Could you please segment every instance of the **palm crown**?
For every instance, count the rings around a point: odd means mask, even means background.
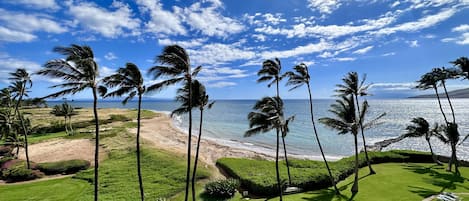
[[[280,98],[276,97],[265,97],[258,101],[257,101],[253,108],[255,111],[249,113],[248,116],[250,130],[246,131],[244,136],[248,137],[258,133],[263,133],[268,132],[276,128],[281,130],[283,118],[283,102]]]
[[[466,57],[461,57],[459,58],[454,61],[450,62],[451,63],[454,65],[459,67],[465,75],[463,75],[467,78],[465,79],[469,79],[469,59]]]
[[[106,86],[111,88],[116,87],[120,87],[112,92],[107,93],[104,97],[110,97],[121,96],[125,94],[128,94],[126,98],[121,103],[126,104],[130,100],[137,95],[141,95],[145,93],[146,87],[145,89],[143,77],[139,69],[135,64],[131,63],[126,63],[125,67],[119,68],[116,73],[107,77],[103,78],[103,82]]]
[[[290,91],[302,86],[305,84],[309,83],[310,79],[310,76],[308,71],[308,67],[304,63],[300,63],[302,64],[297,65],[292,69],[296,70],[294,72],[290,71],[284,74],[288,77],[287,87],[288,86],[292,86],[292,88],[290,90]]]
[[[268,88],[269,87],[273,84],[281,80],[282,78],[280,75],[281,68],[281,64],[280,59],[276,58],[273,60],[267,60],[263,62],[262,67],[257,73],[260,77],[257,81],[257,82],[261,82],[272,81],[268,84]]]
[[[370,85],[364,85],[364,83],[366,79],[366,73],[363,77],[361,81],[359,80],[358,73],[356,72],[350,72],[342,79],[344,83],[345,84],[337,84],[336,86],[339,88],[334,91],[339,95],[337,96],[342,96],[352,94],[356,96],[365,96],[369,95],[367,91]]]

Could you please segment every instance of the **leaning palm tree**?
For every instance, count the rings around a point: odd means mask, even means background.
[[[461,74],[458,69],[452,68],[446,69],[448,68],[443,67],[441,68],[435,68],[431,71],[435,74],[437,80],[443,88],[448,102],[452,113],[453,123],[456,123],[455,115],[453,106],[449,96],[448,93],[446,86],[446,81],[449,79],[458,79]]]
[[[451,150],[451,156],[447,171],[451,171],[452,170],[452,166],[453,162],[455,166],[455,173],[460,176],[459,167],[459,163],[457,157],[457,143],[458,145],[460,139],[460,135],[458,129],[458,124],[448,123],[444,128],[444,136],[439,138],[441,139],[440,140],[447,144],[450,144]]]
[[[197,168],[201,138],[202,134],[203,118],[203,113],[206,108],[210,109],[215,102],[213,101],[209,103],[209,96],[207,95],[205,86],[197,80],[193,80],[191,85],[192,89],[192,108],[198,107],[200,112],[199,127],[199,133],[197,141],[195,158],[194,167],[192,173],[192,178],[191,183],[193,200],[195,200],[196,196],[195,184]],[[171,115],[187,113],[189,110],[188,104],[189,102],[189,85],[186,83],[183,87],[178,90],[178,96],[176,97],[177,101],[182,102],[181,106],[173,111]]]
[[[425,141],[426,140],[428,145],[433,159],[436,164],[441,165],[443,164],[437,159],[437,158],[433,151],[432,146],[430,141],[432,137],[436,137],[441,140],[442,135],[440,134],[440,130],[441,130],[438,124],[435,124],[433,128],[430,128],[430,126],[426,119],[422,117],[416,117],[411,120],[412,125],[407,126],[406,129],[407,132],[402,136],[406,138],[410,137],[414,138],[415,137],[425,137]]]
[[[93,107],[95,126],[95,133],[94,180],[94,200],[98,201],[98,179],[99,157],[99,124],[97,108],[98,94],[98,65],[95,60],[91,47],[85,45],[83,46],[73,44],[68,47],[64,47],[60,46],[53,49],[53,51],[65,56],[65,59],[54,59],[49,61],[44,64],[44,69],[40,70],[37,74],[48,76],[54,78],[61,78],[66,82],[51,86],[53,88],[62,88],[62,90],[44,97],[46,98],[55,98],[69,94],[74,94],[82,91],[86,89],[91,89],[93,96]]]
[[[162,66],[154,66],[149,69],[149,74],[153,75],[154,79],[159,78],[170,78],[163,81],[152,85],[147,88],[147,92],[157,91],[161,90],[166,87],[182,82],[192,84],[192,77],[196,76],[202,67],[198,66],[192,73],[191,68],[190,59],[185,49],[177,45],[171,45],[165,47],[162,53],[156,57],[156,62],[162,63]],[[192,113],[191,109],[188,110],[189,119],[187,149],[187,166],[186,177],[185,200],[186,201],[188,200],[190,177],[191,153],[192,120]],[[192,107],[192,101],[193,100],[189,99],[188,108],[193,108]],[[191,88],[189,86],[188,97],[191,97]]]
[[[72,116],[78,115],[78,112],[76,112],[73,106],[67,103],[65,103],[61,106],[63,107],[64,114],[66,118],[67,120],[68,118],[68,124],[70,132],[69,136],[74,134],[74,132],[72,124]]]
[[[116,90],[106,94],[104,97],[127,96],[122,102],[124,105],[130,100],[137,95],[138,96],[137,123],[136,149],[137,161],[137,170],[139,183],[140,195],[142,201],[144,200],[144,191],[142,177],[141,173],[140,142],[141,108],[142,97],[146,90],[143,77],[139,69],[135,64],[131,63],[126,63],[125,67],[122,67],[117,70],[115,74],[106,77],[102,80],[105,86],[109,88],[113,88],[117,87]]]
[[[298,88],[306,84],[309,96],[310,109],[311,121],[313,128],[314,134],[320,150],[323,159],[326,167],[328,171],[330,179],[336,193],[336,194],[340,194],[340,192],[337,187],[336,184],[335,180],[332,174],[331,170],[327,161],[320,141],[315,123],[314,116],[312,98],[310,83],[310,77],[307,64],[302,63],[300,64],[295,66],[294,68],[295,72],[291,71],[285,74],[288,78],[287,86],[293,86],[290,90],[290,91]]]
[[[276,130],[276,171],[277,185],[280,197],[280,200],[283,200],[282,195],[282,188],[279,171],[279,148],[280,132],[283,126],[283,122],[284,117],[283,110],[283,101],[278,97],[265,97],[258,101],[257,101],[253,108],[255,111],[249,113],[248,115],[249,125],[250,129],[244,133],[244,137],[249,137],[261,133],[265,133],[270,131],[274,129]]]
[[[67,117],[63,108],[63,105],[55,105],[52,109],[50,113],[51,114],[52,114],[58,117],[64,117],[64,127],[67,134],[70,134],[69,129],[68,131]]]
[[[281,73],[281,64],[280,59],[276,58],[273,60],[267,60],[263,62],[262,67],[258,72],[257,75],[261,77],[259,78],[258,78],[257,82],[265,82],[269,81],[270,82],[267,86],[270,88],[274,83],[276,86],[276,96],[280,98],[279,89],[279,83],[282,79],[284,77]],[[287,168],[288,177],[289,181],[289,185],[291,185],[291,176],[289,166],[285,140],[286,135],[282,135],[282,142],[284,150],[284,155]]]
[[[364,83],[366,80],[366,73],[363,77],[361,81],[359,79],[358,72],[350,72],[342,79],[344,83],[337,85],[338,89],[335,90],[338,96],[343,96],[352,95],[354,99],[353,101],[356,106],[356,113],[361,115],[360,104],[358,98],[360,96],[365,96],[369,95],[367,91],[370,85],[365,85]],[[361,123],[359,123],[362,138],[363,142],[363,146],[365,153],[365,155],[370,174],[377,174],[372,168],[367,149],[363,126]],[[362,122],[360,119],[359,122]]]
[[[27,168],[30,169],[30,165],[28,149],[28,134],[24,119],[19,109],[19,105],[20,105],[24,96],[28,96],[27,94],[27,90],[32,87],[32,83],[31,78],[28,72],[24,69],[20,68],[21,69],[17,69],[14,73],[10,73],[10,80],[14,81],[13,85],[10,86],[11,91],[14,95],[14,99],[16,99],[15,112],[20,122],[21,126],[23,130],[24,138],[24,145],[27,164]]]
[[[452,64],[459,67],[465,77],[465,78],[469,80],[469,59],[466,57],[460,57],[454,61],[450,62]]]
[[[447,124],[449,123],[447,119],[446,115],[443,109],[440,97],[439,95],[437,83],[438,83],[438,75],[436,75],[433,71],[431,72],[425,73],[425,74],[421,76],[420,80],[417,81],[418,85],[415,88],[423,90],[426,90],[432,88],[434,89],[435,95],[436,95],[439,107],[445,122]]]

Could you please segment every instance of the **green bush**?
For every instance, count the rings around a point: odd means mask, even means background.
[[[261,196],[270,196],[278,194],[275,167],[275,161],[245,159],[233,158],[222,158],[217,161],[217,166],[224,170],[227,174],[234,178],[239,180],[242,188]],[[321,189],[332,186],[328,173],[323,162],[318,161],[291,159],[289,161],[292,180],[292,186],[301,187],[304,191]],[[390,151],[386,152],[369,152],[370,161],[374,164],[389,162],[404,162],[429,163],[433,162],[430,153],[412,151]],[[354,172],[355,160],[355,156],[350,156],[337,161],[329,162],[334,179],[338,181],[345,179]],[[285,164],[282,160],[279,168],[281,179],[285,182],[288,178]],[[359,167],[367,166],[364,153],[359,153]]]
[[[2,172],[2,178],[7,182],[11,182],[26,181],[35,179],[40,178],[44,176],[44,173],[43,173],[38,170],[34,170],[28,169],[22,166],[18,166],[10,169],[4,170]]]
[[[112,122],[117,121],[131,121],[132,119],[124,115],[119,114],[115,115],[117,114],[112,114],[110,115],[110,119]]]
[[[13,150],[13,146],[0,146],[0,156],[5,156],[9,155],[12,151]]]
[[[229,198],[233,197],[235,193],[237,188],[239,188],[239,183],[237,180],[233,179],[225,179],[227,180],[222,180],[212,181],[206,184],[205,187],[205,194],[213,198]]]
[[[39,163],[36,168],[47,175],[62,174],[72,174],[78,172],[78,171],[88,169],[90,165],[90,162],[85,160],[70,160],[66,161],[53,162],[45,163]]]

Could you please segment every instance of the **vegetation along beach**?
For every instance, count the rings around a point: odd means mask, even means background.
[[[78,200],[125,201],[141,200],[164,201],[316,200],[321,201],[438,201],[454,201],[469,200],[469,36],[469,2],[463,0],[355,1],[331,0],[253,1],[217,0],[190,1],[136,0],[95,1],[91,0],[0,1],[0,201]]]

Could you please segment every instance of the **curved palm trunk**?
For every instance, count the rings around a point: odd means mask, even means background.
[[[285,141],[285,137],[282,137],[282,141],[284,150],[285,160],[287,168],[288,177],[289,181],[289,187],[291,184],[291,176],[290,172],[288,159],[287,155],[287,151]]]
[[[433,87],[435,91],[437,98],[437,102],[438,100],[439,107],[444,119],[446,124],[448,124],[448,121],[445,114],[443,109],[442,106],[439,94],[438,95],[438,90],[435,84]]]
[[[438,162],[437,156],[434,154],[430,141],[430,139],[426,139],[427,142],[432,156],[433,161],[437,164],[439,165],[443,165],[442,164],[439,160]]]
[[[452,105],[452,103],[450,99],[446,88],[445,81],[442,81],[442,83],[446,97],[448,101],[452,114],[453,119],[453,123],[456,123],[455,118],[455,114],[454,109]]]
[[[363,120],[359,119],[359,122],[361,134],[363,142],[364,149],[366,158],[367,164],[369,168],[370,173],[368,174],[376,174],[376,172],[372,169],[370,160],[368,154],[367,148],[366,146],[366,142],[364,134],[364,130],[363,128],[362,121]],[[358,113],[360,118],[361,111],[360,108],[357,95],[355,95],[355,97],[357,108]]]
[[[67,116],[65,114],[64,119],[64,124],[65,130],[67,135],[70,135],[68,128]]]
[[[145,197],[144,196],[144,191],[142,178],[141,167],[140,148],[140,136],[141,118],[141,106],[142,96],[139,92],[138,108],[137,119],[137,128],[136,145],[137,163],[137,167],[139,184],[140,196],[142,201],[144,201]]]
[[[314,118],[313,105],[312,100],[312,96],[309,83],[307,83],[307,86],[309,95],[310,109],[311,119],[315,136],[318,143],[319,148],[324,162],[328,171],[331,180],[331,184],[332,184],[337,195],[341,194],[336,185],[335,180],[333,176],[330,168],[327,161],[321,144],[319,138],[315,123]]]
[[[454,143],[453,142],[451,146],[452,150],[452,162],[453,162],[455,167],[455,171],[456,175],[460,175],[459,168],[459,163],[457,158],[456,149],[456,144],[457,142]]]
[[[276,171],[277,183],[280,197],[280,201],[284,200],[283,199],[283,195],[282,197],[283,192],[282,191],[282,187],[280,179],[279,168],[279,140],[280,136],[278,128],[276,132],[277,132],[276,149]]]
[[[97,91],[96,87],[94,87],[92,88],[93,94],[93,110],[95,121],[95,157],[94,164],[95,162],[94,173],[94,200],[97,201],[98,201],[98,188],[99,182],[98,178],[99,178],[98,174],[99,164],[99,124],[97,108],[97,99],[98,99],[97,95]]]
[[[354,173],[355,171],[354,181],[353,185],[351,189],[352,194],[355,195],[357,192],[358,194],[358,146],[357,133],[354,134],[355,152],[355,166]]]
[[[19,110],[19,104],[21,103],[23,95],[23,92],[21,92],[21,93],[16,104],[15,111],[16,111],[15,113],[17,114],[24,133],[25,141],[25,152],[27,165],[27,169],[30,169],[30,163],[28,149],[28,133],[26,127],[24,123],[24,120]],[[23,82],[23,89],[25,88],[25,84]]]
[[[71,120],[72,119],[70,115],[69,118],[68,116],[69,120],[70,131],[73,136],[74,133],[73,126]]]
[[[187,82],[189,82],[189,88],[188,92],[189,102],[189,106],[188,104],[189,109],[188,114],[189,112],[189,125],[188,132],[187,159],[186,181],[185,194],[185,201],[187,201],[188,200],[189,192],[190,177],[191,155],[191,146],[192,126],[192,82],[190,76],[190,69],[189,72]]]
[[[199,128],[199,133],[197,141],[196,153],[195,158],[193,171],[192,176],[192,191],[193,201],[197,200],[196,199],[195,192],[195,184],[197,167],[198,161],[200,144],[202,133],[203,115],[203,109],[200,109],[200,113]]]

